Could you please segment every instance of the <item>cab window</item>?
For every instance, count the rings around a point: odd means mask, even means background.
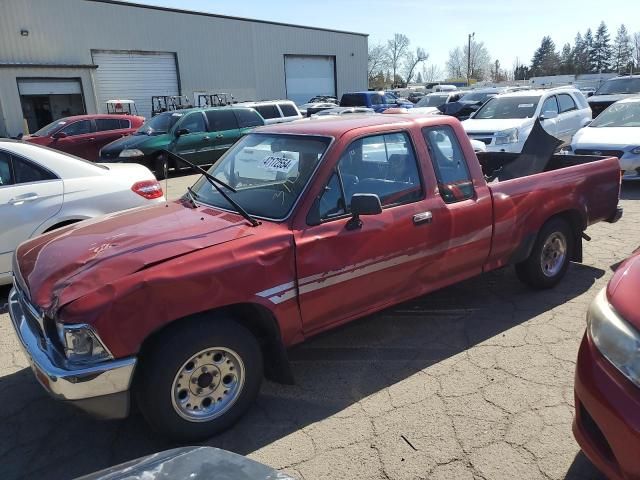
[[[555,96],[551,96],[546,100],[545,101],[542,107],[541,115],[542,114],[546,113],[544,112],[552,111],[558,113],[559,113],[556,98]]]
[[[566,94],[558,94],[558,100],[560,108],[560,113],[572,111],[578,109],[573,99],[570,95]]]
[[[64,133],[68,136],[73,136],[91,133],[91,122],[88,120],[83,120],[72,123],[59,131]]]
[[[451,127],[447,126],[423,128],[423,134],[431,159],[438,184],[439,192],[445,203],[453,203],[473,198],[475,193],[471,176],[467,164],[455,133]]]
[[[200,112],[196,112],[186,116],[179,126],[180,129],[187,129],[190,133],[194,133],[205,132],[206,130],[205,122],[203,114]]]
[[[343,153],[333,174],[319,200],[319,211],[322,221],[349,214],[352,195],[359,193],[376,194],[380,199],[383,208],[416,201],[423,197],[422,183],[414,150],[407,133],[401,132],[361,138],[353,142]]]

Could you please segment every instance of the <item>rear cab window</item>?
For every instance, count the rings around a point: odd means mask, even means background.
[[[449,126],[438,126],[434,127],[425,127],[422,131],[431,159],[438,185],[439,192],[445,203],[454,203],[470,199],[475,197],[475,190],[465,157],[454,130]]]

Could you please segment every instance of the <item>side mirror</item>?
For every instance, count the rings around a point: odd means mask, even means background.
[[[183,135],[189,134],[190,133],[188,129],[186,128],[179,128],[175,133],[175,137],[178,138]]]
[[[592,97],[595,93],[596,92],[590,91],[588,92],[587,93],[587,97]]]
[[[557,118],[558,116],[558,112],[556,111],[545,111],[540,117],[540,121],[548,120]]]
[[[382,207],[378,195],[374,194],[366,194],[363,193],[359,194],[354,194],[351,199],[351,209],[352,217],[347,224],[347,229],[356,229],[362,227],[362,222],[359,217],[362,215],[376,215],[382,213]]]
[[[52,138],[57,140],[58,139],[63,139],[67,137],[67,134],[64,132],[60,131],[53,134]]]

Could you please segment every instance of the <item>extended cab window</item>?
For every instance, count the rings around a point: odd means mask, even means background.
[[[357,193],[369,193],[378,195],[383,207],[413,202],[422,198],[422,186],[414,149],[407,133],[402,132],[366,137],[352,142],[342,155],[337,166],[337,170],[329,181],[319,201],[320,218],[325,220],[350,213],[351,196]]]
[[[576,105],[572,97],[568,94],[558,94],[558,100],[560,108],[560,113],[571,111],[577,109]]]
[[[232,110],[208,110],[206,114],[209,125],[209,131],[223,131],[237,129],[238,127],[237,119]]]
[[[72,136],[86,134],[91,133],[91,122],[88,120],[80,120],[82,121],[75,122],[61,129],[61,132],[65,133],[68,136]]]
[[[440,195],[446,203],[453,203],[473,198],[475,194],[472,181],[465,158],[454,131],[449,125],[436,127],[424,128],[423,133],[429,152],[438,184]]]
[[[280,114],[276,106],[277,105],[260,105],[255,107],[254,107],[261,116],[265,119],[269,119],[280,118]]]
[[[259,126],[264,125],[264,121],[257,112],[247,109],[239,109],[234,111],[237,118],[238,122],[240,128],[245,128]]]

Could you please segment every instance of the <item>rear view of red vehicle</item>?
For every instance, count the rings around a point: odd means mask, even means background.
[[[24,141],[48,147],[86,159],[92,161],[97,161],[99,157],[99,152],[102,147],[111,142],[122,137],[129,135],[138,129],[144,122],[144,117],[129,115],[82,115],[63,118],[55,121],[39,130],[31,135],[23,137]]]

